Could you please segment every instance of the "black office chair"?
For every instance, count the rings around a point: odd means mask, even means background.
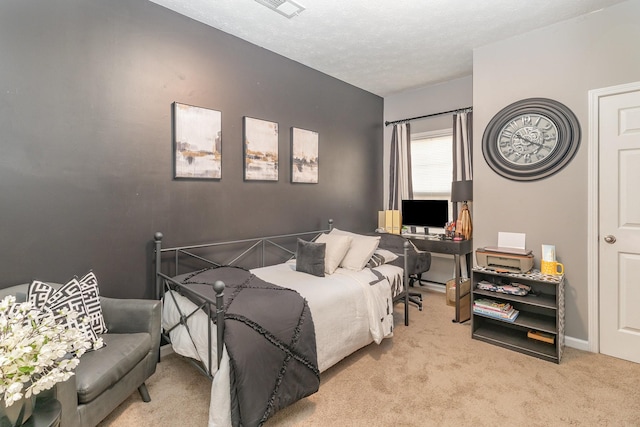
[[[409,253],[408,265],[409,287],[413,287],[416,281],[420,284],[422,280],[422,274],[430,269],[431,259],[431,253],[419,250],[412,244],[412,249]],[[394,234],[380,233],[381,239],[379,245],[380,248],[386,249],[400,255],[404,254],[404,243],[406,239],[400,235]],[[422,297],[422,293],[416,292],[409,292],[409,302],[415,304],[421,312],[423,307]],[[404,268],[404,259],[401,255],[393,264]]]
[[[423,302],[422,293],[416,292],[409,292],[409,302],[416,304],[421,312],[423,307]],[[422,273],[409,276],[409,287],[414,287],[417,281],[420,286],[422,278],[421,280]]]
[[[416,281],[419,287],[422,283],[422,274],[430,269],[431,259],[431,253],[419,250],[414,248],[416,252],[408,254],[410,258],[409,261],[409,287],[414,287]],[[413,303],[422,311],[423,305],[423,300],[422,293],[418,292],[409,292],[409,301]]]

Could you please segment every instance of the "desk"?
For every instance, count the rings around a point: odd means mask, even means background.
[[[468,303],[466,309],[461,309],[460,286],[460,255],[466,256],[468,277],[471,278],[470,269],[471,271],[471,254],[473,250],[472,240],[453,241],[451,240],[443,240],[426,236],[411,234],[412,235],[404,235],[420,250],[436,253],[454,255],[455,263],[456,302],[455,309],[455,315],[454,322],[464,322],[470,319],[471,312],[471,308]]]

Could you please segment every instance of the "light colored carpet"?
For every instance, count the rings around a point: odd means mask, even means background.
[[[492,426],[496,425],[523,426],[640,426],[640,365],[602,355],[566,348],[560,365],[544,361],[471,339],[469,322],[462,324],[451,323],[455,310],[445,304],[444,294],[422,290],[425,297],[424,312],[411,307],[411,324],[407,329],[402,322],[402,304],[396,305],[396,327],[393,338],[385,340],[379,345],[373,344],[357,352],[322,374],[320,391],[284,409],[267,422],[267,427],[294,426]],[[163,358],[155,374],[147,383],[153,401],[144,404],[136,391],[99,426],[143,426],[176,425],[203,426],[207,424],[210,381],[179,356],[172,354]]]

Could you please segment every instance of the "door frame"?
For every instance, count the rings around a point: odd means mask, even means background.
[[[601,98],[614,95],[640,90],[640,81],[631,83],[590,90],[589,95],[589,121],[588,144],[588,194],[587,209],[588,213],[587,224],[587,253],[588,257],[587,270],[588,292],[588,348],[590,352],[600,353],[599,316],[599,264],[600,260],[599,253],[599,135],[599,118],[600,114],[599,103]]]

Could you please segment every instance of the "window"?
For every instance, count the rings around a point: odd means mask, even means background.
[[[453,171],[452,148],[452,129],[411,134],[411,158],[412,180],[414,199],[439,199],[450,200],[451,184]]]

